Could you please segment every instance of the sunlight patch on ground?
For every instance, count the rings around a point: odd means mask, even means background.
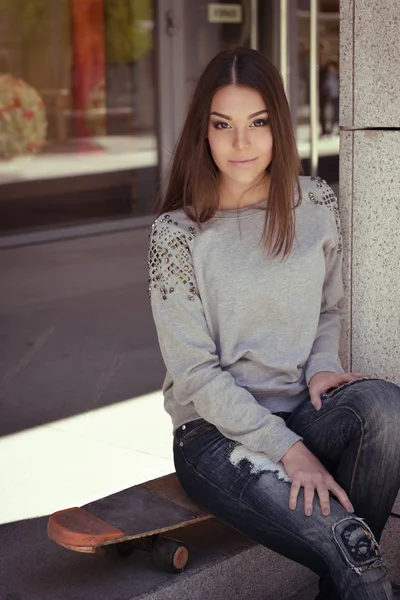
[[[43,515],[71,506],[78,506],[136,484],[174,471],[172,452],[172,427],[170,419],[164,410],[162,392],[155,392],[86,413],[0,438],[0,479],[2,483],[0,491],[0,524]]]

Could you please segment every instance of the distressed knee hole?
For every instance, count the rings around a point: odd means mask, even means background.
[[[253,452],[247,449],[243,445],[239,445],[232,450],[229,458],[230,462],[236,467],[244,461],[250,464],[252,474],[259,474],[263,472],[270,472],[276,475],[279,480],[291,483],[291,480],[287,474],[282,463],[275,463],[264,454],[263,453]]]
[[[380,548],[372,532],[363,519],[355,517],[348,517],[334,524],[332,530],[333,534],[333,538],[341,553],[345,561],[353,571],[359,574],[368,569],[381,566],[382,564],[382,556]]]

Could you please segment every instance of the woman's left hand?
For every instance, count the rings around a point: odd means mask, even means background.
[[[369,377],[368,375],[354,372],[350,373],[342,373],[340,374],[332,372],[317,372],[311,379],[308,386],[312,404],[318,412],[322,408],[321,394],[329,390],[338,387],[343,384],[365,377]]]

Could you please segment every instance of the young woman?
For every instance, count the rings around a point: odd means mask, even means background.
[[[173,420],[175,470],[187,494],[212,514],[271,549],[312,569],[320,576],[320,599],[373,600],[394,598],[378,543],[400,486],[400,389],[394,384],[355,373],[344,373],[338,358],[340,321],[338,303],[343,295],[341,272],[341,243],[337,202],[331,188],[319,178],[299,177],[299,162],[286,98],[279,73],[265,57],[254,50],[238,49],[221,53],[211,61],[198,82],[174,156],[168,189],[152,229],[149,256],[150,293],[153,314],[167,373],[163,388],[166,409]]]

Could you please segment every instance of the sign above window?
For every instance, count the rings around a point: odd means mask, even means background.
[[[212,3],[208,3],[208,22],[213,23],[242,23],[242,8],[241,4],[232,4]]]

